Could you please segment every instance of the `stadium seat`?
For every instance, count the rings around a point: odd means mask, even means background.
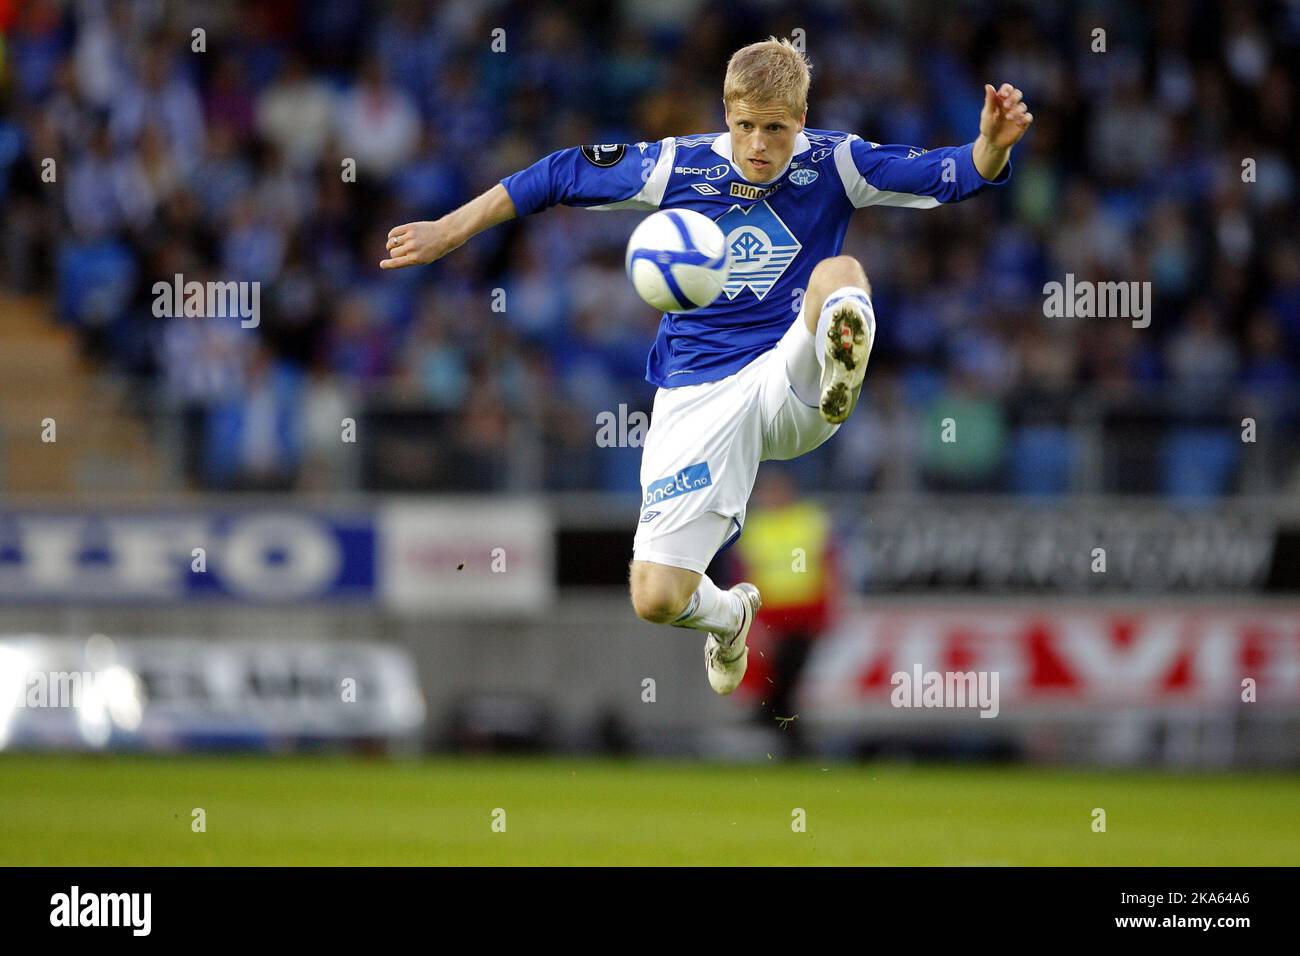
[[[1162,453],[1163,488],[1166,494],[1180,499],[1202,499],[1219,497],[1229,491],[1239,456],[1239,439],[1230,429],[1200,426],[1180,426],[1171,430],[1163,442]]]
[[[1075,453],[1075,441],[1067,430],[1054,426],[1026,426],[1017,430],[1013,439],[1011,453],[1011,490],[1016,494],[1045,496],[1065,494],[1069,489]]]

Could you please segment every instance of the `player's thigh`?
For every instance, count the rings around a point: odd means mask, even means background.
[[[642,506],[634,543],[634,557],[702,572],[734,527],[742,526],[760,459],[763,427],[760,396],[760,368],[747,368],[737,376],[700,388],[660,390],[643,450],[641,470]],[[690,554],[681,550],[689,544]]]
[[[710,511],[701,513],[682,525],[662,534],[638,536],[634,544],[631,578],[632,592],[665,597],[680,594],[684,602],[697,587],[701,576],[715,555],[738,528],[735,518]]]
[[[765,357],[769,360],[764,372],[761,391],[764,422],[762,460],[789,460],[813,450],[832,436],[840,425],[828,423],[822,416],[819,407],[805,402],[796,391],[790,379],[789,367],[800,363],[797,359],[791,362],[791,352],[797,349],[806,350],[812,348],[811,338],[801,326],[801,318],[791,327],[775,349]]]

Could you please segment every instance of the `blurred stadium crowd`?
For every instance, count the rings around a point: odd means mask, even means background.
[[[641,377],[658,318],[636,299],[622,272],[622,248],[638,214],[556,210],[488,232],[434,266],[388,274],[376,267],[392,225],[440,215],[551,150],[584,143],[626,142],[722,129],[721,78],[729,52],[760,37],[802,30],[814,69],[808,126],[926,147],[967,142],[976,135],[983,82],[1014,81],[1032,105],[1036,125],[1014,155],[1011,185],[956,207],[923,212],[876,207],[857,214],[846,245],[872,277],[880,324],[866,399],[835,440],[794,465],[809,487],[1020,492],[1113,491],[1208,497],[1295,484],[1300,353],[1300,246],[1295,217],[1300,159],[1300,4],[1292,2],[1025,4],[1016,17],[971,3],[578,2],[574,4],[261,0],[241,3],[0,1],[4,37],[0,156],[4,286],[50,295],[100,367],[137,381],[144,409],[182,422],[188,481],[201,488],[426,487],[636,489],[639,450],[598,447],[596,415],[650,409],[654,391]],[[260,280],[262,316],[255,331],[232,321],[153,317],[153,283],[179,273],[189,280]],[[1043,284],[1075,279],[1153,282],[1151,327],[1119,319],[1046,319]],[[378,464],[349,471],[338,425],[348,415],[360,420]],[[1265,468],[1246,468],[1240,420],[1249,414],[1275,453]],[[938,421],[960,421],[962,441],[941,443]],[[41,181],[44,159],[56,159],[57,185]],[[206,51],[191,52],[194,27],[205,29]],[[1106,52],[1093,52],[1095,28],[1105,29]],[[430,470],[430,455],[456,464]]]

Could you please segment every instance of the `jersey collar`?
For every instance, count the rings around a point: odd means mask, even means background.
[[[733,152],[730,132],[726,131],[718,135],[715,139],[712,146],[713,151],[729,161],[734,171],[747,183],[751,182],[745,177],[733,159]],[[811,148],[811,144],[803,131],[797,134],[794,150],[791,159],[805,152]],[[789,168],[790,160],[778,174],[763,183],[753,183],[753,185],[767,185],[773,183],[781,178]]]

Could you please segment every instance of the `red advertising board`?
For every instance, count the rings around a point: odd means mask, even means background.
[[[946,608],[894,606],[846,614],[814,651],[804,676],[800,698],[809,709],[827,713],[891,707],[891,694],[904,679],[901,674],[995,673],[1002,714],[1021,707],[1088,708],[1200,705],[1300,706],[1300,609],[1236,611],[1205,605],[1131,611],[1090,608],[1009,608],[977,606]]]

